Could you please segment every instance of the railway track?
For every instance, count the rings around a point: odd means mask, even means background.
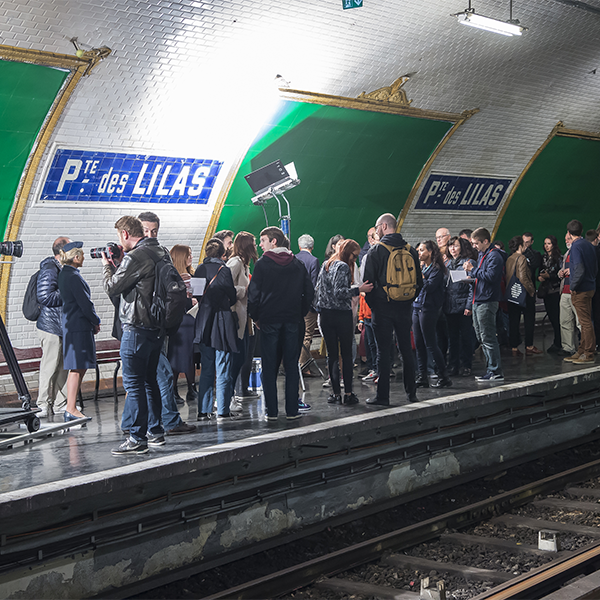
[[[563,600],[588,597],[592,588],[600,590],[600,577],[594,574],[600,567],[600,527],[541,519],[534,511],[542,509],[547,513],[557,513],[559,518],[600,523],[600,489],[575,487],[574,483],[594,479],[600,475],[600,459],[407,527],[402,528],[206,597],[210,600],[230,598],[271,598],[294,594],[290,598],[334,598],[338,597],[414,599],[419,597],[420,585],[429,585],[422,593],[426,597],[467,599],[544,598],[574,578],[584,576],[576,589],[569,588],[567,596],[556,596]],[[460,549],[475,548],[484,549],[490,563],[494,561],[493,554],[516,559],[498,569],[477,567],[443,558],[467,555]],[[551,551],[539,549],[537,544],[520,541],[536,541],[540,530],[545,531],[545,546],[569,536],[569,546],[577,549]],[[490,538],[486,531],[491,527],[505,529],[505,539]],[[513,534],[512,530],[526,532],[524,536]],[[414,591],[404,589],[408,580]],[[523,572],[526,565],[535,567]],[[470,533],[458,533],[469,529]]]

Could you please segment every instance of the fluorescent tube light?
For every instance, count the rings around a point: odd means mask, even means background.
[[[496,33],[507,36],[520,36],[525,28],[517,24],[502,21],[483,16],[472,12],[465,11],[456,15],[459,23],[480,29]]]

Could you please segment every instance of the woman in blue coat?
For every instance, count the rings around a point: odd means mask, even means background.
[[[85,417],[76,407],[76,401],[83,377],[87,369],[96,366],[96,353],[94,336],[100,331],[100,319],[96,313],[91,298],[89,286],[82,277],[79,270],[84,261],[83,242],[70,242],[64,246],[60,253],[60,260],[63,266],[58,278],[58,284],[62,300],[63,358],[64,369],[69,371],[67,382],[67,406],[64,415],[65,422]]]
[[[421,268],[423,276],[423,286],[413,305],[413,331],[417,355],[417,361],[419,372],[416,383],[420,387],[429,387],[427,372],[428,351],[430,353],[439,379],[432,387],[440,388],[452,386],[452,382],[449,377],[444,357],[437,340],[436,326],[444,300],[445,281],[447,270],[444,264],[444,260],[436,243],[432,241],[425,241],[420,243],[417,249],[421,263]]]

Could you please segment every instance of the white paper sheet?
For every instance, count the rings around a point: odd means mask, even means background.
[[[199,278],[191,277],[190,281],[192,289],[192,296],[202,296],[206,285],[206,278]]]
[[[452,282],[454,283],[467,280],[468,281],[473,281],[469,276],[469,275],[465,270],[461,269],[451,270],[449,271],[451,278]]]

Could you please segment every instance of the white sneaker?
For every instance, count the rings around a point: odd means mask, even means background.
[[[42,408],[37,412],[35,413],[36,417],[40,418],[44,418],[48,417],[48,411],[46,407],[43,408]]]
[[[364,382],[372,382],[376,379],[378,375],[377,375],[376,371],[372,370],[370,370],[368,374],[362,378],[363,383]]]

